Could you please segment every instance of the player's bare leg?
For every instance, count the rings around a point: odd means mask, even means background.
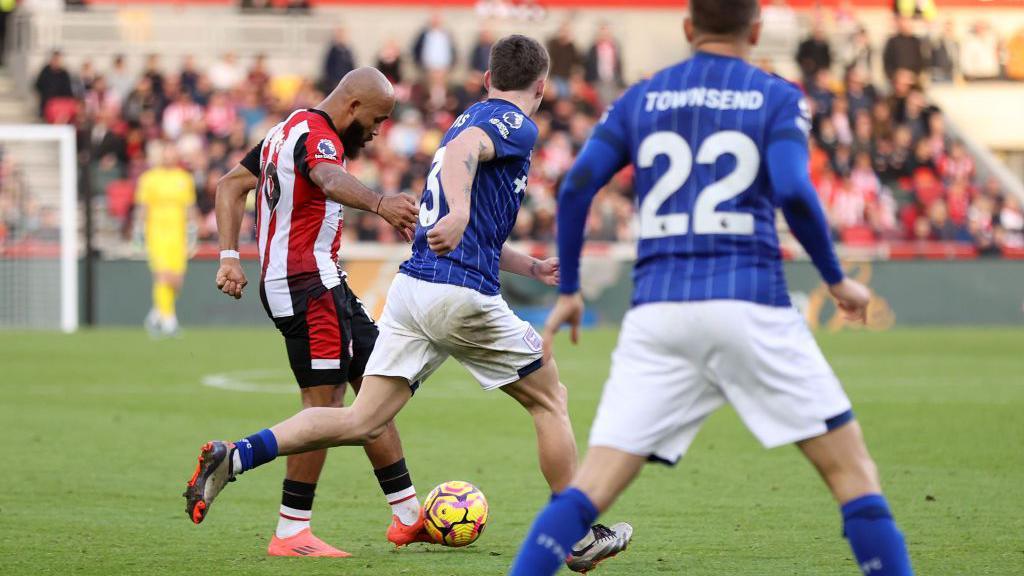
[[[564,490],[572,479],[578,459],[575,439],[568,412],[568,392],[564,385],[560,383],[556,363],[552,360],[547,362],[539,369],[518,381],[501,388],[504,392],[518,401],[530,414],[533,419],[537,437],[538,453],[541,471],[554,494]]]
[[[387,425],[408,401],[412,395],[407,380],[396,377],[368,376],[363,379],[360,392],[350,407],[336,408],[308,408],[270,429],[276,439],[279,455],[296,454],[329,447],[345,445],[366,445],[380,438],[387,430]]]
[[[364,450],[373,468],[378,481],[392,510],[392,521],[388,527],[386,534],[387,539],[398,547],[417,542],[434,542],[423,528],[423,511],[406,467],[401,440],[395,423],[392,419],[386,425],[382,434],[374,441],[364,446]],[[362,379],[351,381],[357,393],[357,399],[361,389]]]
[[[327,457],[327,449],[288,456],[281,509],[277,528],[268,548],[268,554],[274,556],[347,557],[348,553],[330,546],[312,534],[310,523],[315,489]],[[342,407],[346,388],[343,384],[315,386],[300,389],[303,408],[322,407]]]
[[[882,493],[876,465],[869,454],[858,421],[852,421],[821,436],[798,443],[798,447],[816,468],[839,504],[843,504],[867,494]]]
[[[539,369],[518,381],[501,389],[515,399],[531,414],[536,429],[540,467],[553,493],[558,494],[567,488],[574,475],[577,462],[577,448],[568,411],[568,393],[565,387],[559,380],[557,367],[552,358]],[[585,573],[602,561],[625,549],[631,539],[632,527],[625,523],[619,523],[609,528],[603,525],[587,522],[574,540],[576,544],[571,551],[561,555],[571,570]]]
[[[912,570],[904,539],[897,527],[881,490],[877,468],[867,449],[859,423],[854,419],[820,436],[800,442],[798,446],[818,471],[841,507],[844,523],[844,534],[849,541],[859,566],[864,573],[895,574],[911,574]]]
[[[335,408],[319,407],[308,408],[270,429],[265,429],[236,443],[213,441],[204,445],[201,451],[198,465],[185,490],[187,513],[196,524],[202,522],[213,501],[228,482],[243,472],[271,461],[278,456],[296,454],[342,445],[366,445],[380,438],[388,429],[387,425],[412,396],[406,379],[391,377],[367,376],[363,381],[361,389],[352,406]]]

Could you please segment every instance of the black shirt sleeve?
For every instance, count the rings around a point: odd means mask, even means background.
[[[264,141],[260,141],[255,147],[251,149],[241,161],[240,165],[246,169],[255,176],[259,177],[260,173],[260,167],[261,149]]]

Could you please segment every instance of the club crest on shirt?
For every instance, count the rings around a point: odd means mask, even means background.
[[[524,340],[530,349],[535,352],[541,351],[543,347],[543,341],[537,332],[530,326],[524,336]]]
[[[506,124],[513,129],[518,129],[522,126],[524,117],[521,113],[510,111],[503,114],[502,119]]]
[[[314,156],[318,159],[328,159],[337,160],[337,151],[333,142],[326,138],[320,140],[317,145],[317,151],[319,153]]]

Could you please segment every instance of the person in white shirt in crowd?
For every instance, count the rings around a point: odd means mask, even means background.
[[[444,28],[443,16],[439,12],[435,12],[431,17],[428,25],[420,32],[415,41],[412,50],[414,61],[421,70],[428,71],[440,70],[447,72],[454,66],[456,59],[456,49],[453,37],[449,31]]]
[[[246,78],[246,72],[243,66],[239,63],[236,55],[231,52],[227,52],[215,63],[209,68],[209,78],[214,88],[219,91],[227,91],[231,90],[241,83]]]
[[[981,20],[973,25],[970,32],[962,43],[962,51],[961,70],[966,80],[989,80],[998,79],[1001,75],[1000,40],[987,21]]]

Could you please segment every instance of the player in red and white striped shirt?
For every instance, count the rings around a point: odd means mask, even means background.
[[[240,299],[247,280],[237,255],[238,236],[249,190],[257,188],[258,238],[261,270],[260,293],[264,307],[285,338],[291,367],[301,390],[304,407],[341,406],[347,381],[357,388],[377,335],[376,325],[349,288],[337,264],[344,205],[377,213],[410,239],[418,214],[418,206],[408,195],[383,196],[365,186],[345,171],[345,158],[353,158],[378,132],[381,123],[389,117],[394,105],[393,87],[378,70],[363,67],[344,77],[336,90],[315,108],[296,111],[268,132],[265,139],[218,184],[217,217],[222,256],[216,284],[225,293]],[[267,552],[275,556],[347,556],[313,536],[309,528],[314,491],[327,450],[289,457],[278,527]],[[399,546],[423,539],[420,507],[404,459],[397,431],[392,423],[381,438],[365,449],[395,516],[387,538]],[[201,522],[206,510],[188,510],[194,522]]]

